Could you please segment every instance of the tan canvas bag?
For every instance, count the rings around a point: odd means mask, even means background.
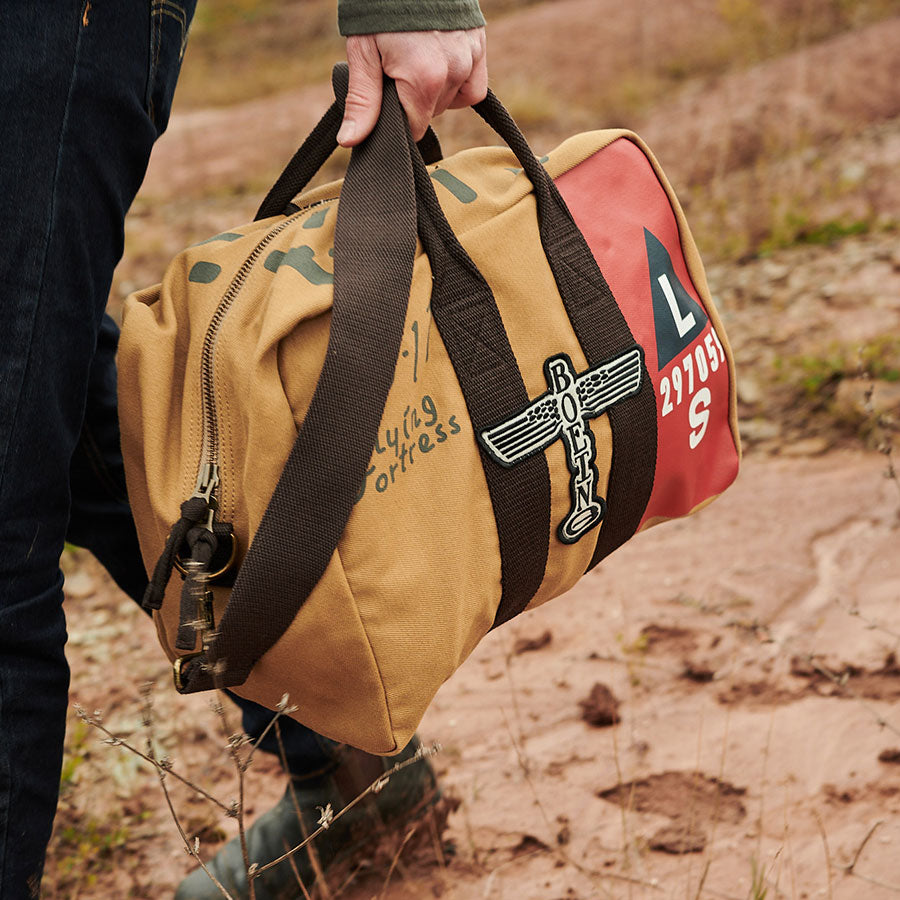
[[[128,298],[120,351],[120,409],[129,492],[151,581],[146,598],[182,692],[223,686],[272,708],[286,692],[299,720],[323,734],[375,753],[393,753],[406,744],[437,690],[492,627],[567,590],[590,568],[643,527],[696,510],[731,484],[739,463],[732,357],[686,222],[667,179],[641,140],[627,131],[599,131],[571,137],[540,164],[494,95],[475,108],[512,148],[480,147],[435,163],[436,145],[425,146],[428,167],[409,133],[392,84],[386,81],[383,111],[374,135],[353,152],[345,180],[296,196],[334,148],[342,107],[339,99],[297,154],[253,221],[182,251],[169,266],[162,283]],[[346,95],[346,73],[338,71],[335,94]]]

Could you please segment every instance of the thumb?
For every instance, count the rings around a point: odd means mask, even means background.
[[[347,37],[347,56],[349,67],[349,82],[343,121],[337,137],[338,142],[345,147],[352,147],[362,142],[372,132],[380,113],[382,94],[382,68],[381,59],[373,34]]]

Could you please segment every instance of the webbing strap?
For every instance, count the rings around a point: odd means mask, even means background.
[[[372,136],[352,153],[338,209],[335,235],[334,304],[325,362],[306,417],[236,580],[230,598],[207,653],[187,661],[180,671],[183,692],[243,684],[256,661],[280,638],[325,571],[350,514],[370,458],[400,350],[416,247],[415,201],[409,147],[405,137],[406,126],[393,82],[385,81],[382,112]]]
[[[491,289],[457,239],[444,216],[424,162],[412,154],[418,209],[419,234],[431,264],[434,279],[431,300],[432,314],[456,374],[475,433],[521,410],[530,400]],[[501,612],[524,609],[540,587],[545,572],[549,546],[551,492],[549,472],[545,454],[538,454],[512,468],[499,467],[479,445],[481,460],[496,523],[501,563]]]
[[[332,80],[336,99],[293,156],[264,199],[255,216],[255,220],[283,214],[288,205],[307,185],[331,155],[337,147],[337,136],[342,119],[349,78],[347,65],[334,66]],[[438,162],[442,157],[442,151],[437,137],[430,125],[417,146],[427,163]]]
[[[493,93],[489,92],[485,100],[473,107],[511,147],[534,186],[541,240],[566,310],[589,366],[597,364],[634,346],[635,339],[592,253],[553,181],[538,161],[507,111]],[[589,569],[625,542],[636,532],[653,488],[657,451],[657,414],[655,394],[646,366],[642,363],[641,391],[625,404],[613,406],[608,412],[612,434],[613,456],[606,496],[607,509]],[[512,616],[498,613],[496,625]]]

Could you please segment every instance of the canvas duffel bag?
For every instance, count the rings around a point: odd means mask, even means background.
[[[273,709],[287,692],[297,719],[324,735],[375,753],[391,754],[406,744],[439,687],[492,627],[567,590],[589,569],[642,528],[698,509],[734,481],[739,463],[732,357],[687,223],[670,185],[646,146],[629,131],[600,131],[576,135],[539,162],[493,94],[475,108],[509,146],[466,150],[438,163],[433,140],[422,153],[410,136],[393,84],[386,80],[382,114],[373,135],[351,155],[345,180],[297,195],[335,147],[347,70],[337,69],[335,102],[273,188],[255,220],[182,251],[168,267],[162,283],[128,298],[119,355],[122,434],[129,493],[151,582],[146,598],[182,692],[224,687]]]

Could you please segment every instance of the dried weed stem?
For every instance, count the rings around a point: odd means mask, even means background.
[[[103,741],[106,745],[123,747],[150,764],[155,770],[169,811],[187,853],[194,859],[213,882],[226,900],[235,900],[232,896],[207,867],[199,854],[200,846],[198,837],[191,843],[177,815],[166,781],[170,775],[217,806],[227,814],[230,808],[173,770],[170,760],[166,757],[158,758],[155,749],[154,721],[152,706],[151,685],[145,684],[142,688],[142,723],[147,733],[147,752],[143,753],[123,739],[109,731],[102,722],[99,712],[95,712],[93,716],[88,715],[83,708],[76,704],[74,708],[77,715],[85,724],[95,728],[107,736]]]
[[[549,839],[546,845],[563,864],[568,864],[585,876],[598,888],[608,896],[608,890],[603,883],[604,880],[615,880],[629,885],[629,889],[635,885],[661,891],[664,889],[654,880],[649,881],[625,874],[613,872],[601,872],[588,868],[574,859],[559,846],[554,835],[554,829],[546,809],[538,793],[531,774],[530,767],[521,744],[521,728],[518,739],[513,733],[505,711],[501,709],[505,726],[517,758],[517,762],[547,829]],[[506,668],[512,699],[513,707],[518,716],[519,705],[510,663],[513,654],[507,653],[505,657]],[[491,885],[496,872],[509,864],[505,863],[492,871],[487,884]],[[615,742],[615,730],[612,736]],[[616,754],[618,771],[618,754]]]
[[[149,756],[131,744],[126,740],[110,731],[102,722],[99,711],[95,711],[94,715],[90,715],[78,704],[74,704],[73,708],[78,718],[87,725],[96,729],[106,736],[103,742],[109,746],[122,747],[149,764],[156,770],[164,770],[167,775],[179,781],[194,792],[219,808],[225,815],[230,816],[232,807],[227,805],[173,769],[171,762],[166,756],[159,759]]]
[[[882,825],[884,820],[877,820],[870,828],[857,849],[852,860],[847,866],[843,867],[844,871],[849,874],[853,874],[856,865],[863,850],[870,839],[879,826]]]
[[[415,755],[394,765],[390,770],[374,781],[362,792],[341,810],[335,814],[330,804],[322,811],[322,815],[318,823],[319,827],[304,840],[281,856],[256,870],[257,876],[279,864],[306,846],[328,828],[331,824],[353,808],[368,795],[378,793],[387,786],[391,776],[411,765],[440,751],[439,744],[428,748],[421,746]]]
[[[827,892],[828,900],[833,900],[832,869],[832,861],[826,832],[821,818],[818,812],[814,810],[813,814],[820,832],[823,844],[826,865],[827,881]]]
[[[306,848],[308,858],[311,866],[323,900],[332,900],[332,896],[324,875],[315,847],[310,843]],[[289,777],[288,788],[295,814],[304,838],[309,838],[306,824],[302,814],[293,779]],[[285,772],[290,772],[286,751],[281,730],[280,723],[275,723],[275,734],[279,752],[280,761]],[[309,900],[309,896],[298,870],[293,855],[289,859],[297,882],[304,894],[305,900]],[[290,848],[285,844],[285,851]]]
[[[334,812],[330,804],[323,809],[318,828],[297,845],[286,850],[284,854],[262,866],[249,860],[244,819],[244,778],[258,744],[252,742],[250,753],[243,757],[240,750],[251,741],[247,735],[230,731],[222,702],[217,698],[210,704],[226,740],[226,749],[238,775],[239,785],[239,799],[227,805],[173,769],[171,759],[158,757],[155,748],[154,724],[150,686],[144,686],[143,691],[142,723],[147,733],[147,751],[143,752],[123,738],[110,731],[102,722],[102,714],[98,711],[90,715],[76,703],[75,710],[80,720],[101,732],[107,745],[124,748],[152,766],[157,775],[169,810],[186,852],[194,859],[213,882],[226,900],[236,900],[219,881],[201,858],[199,838],[190,839],[182,826],[166,783],[170,776],[218,807],[224,815],[237,820],[250,899],[255,897],[254,882],[258,876],[289,859],[304,899],[311,900],[308,890],[303,884],[292,857],[303,848],[312,849],[311,843],[334,822],[369,795],[378,793],[385,788],[394,774],[440,751],[439,745],[420,747],[415,755],[398,763],[372,783],[340,811]],[[274,727],[283,761],[286,757],[277,719],[290,708],[285,696],[264,734]],[[313,851],[311,857],[321,895],[326,900],[331,896]],[[303,824],[298,802],[291,783],[292,794],[299,821]],[[392,863],[390,874],[399,866],[399,852]],[[404,847],[414,832],[413,828],[405,838]]]

